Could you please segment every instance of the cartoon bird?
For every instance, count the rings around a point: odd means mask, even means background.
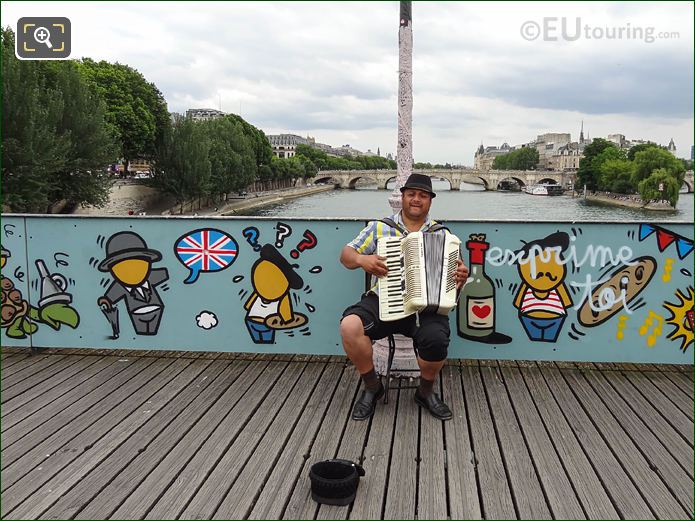
[[[572,305],[572,301],[564,282],[566,275],[566,266],[561,253],[569,247],[569,235],[564,232],[556,232],[542,239],[527,243],[521,250],[523,254],[521,261],[517,264],[522,283],[515,298],[514,305],[519,311],[519,318],[530,340],[536,341],[555,342],[567,315],[566,309]]]
[[[295,267],[288,262],[272,244],[266,244],[261,248],[260,257],[252,266],[251,273],[253,292],[246,302],[244,307],[247,311],[245,322],[250,335],[255,344],[269,344],[274,342],[276,329],[289,329],[299,327],[308,321],[306,316],[293,310],[290,289],[301,289],[303,285],[303,280],[295,271]]]

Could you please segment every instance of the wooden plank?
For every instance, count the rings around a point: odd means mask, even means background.
[[[52,451],[58,439],[63,444],[76,435],[89,425],[106,414],[115,406],[146,382],[150,378],[170,364],[171,360],[160,360],[156,362],[156,372],[144,371],[153,361],[142,359],[132,362],[131,367],[120,373],[106,384],[101,386],[35,428],[30,429],[36,417],[43,414],[38,414],[8,430],[3,435],[3,440],[7,439],[11,444],[3,450],[3,464],[5,468],[21,458],[25,458],[23,463],[31,461],[41,462]],[[7,486],[14,481],[13,477],[26,465],[21,464],[4,474],[3,486]],[[76,429],[77,422],[83,425],[81,430]]]
[[[416,514],[418,439],[420,408],[414,401],[412,389],[405,390],[399,389],[396,417],[396,424],[394,432],[386,494],[386,499],[383,519],[414,519]],[[399,388],[406,384],[400,379]],[[427,421],[438,421],[431,418],[426,418]]]
[[[476,473],[475,457],[469,433],[469,426],[467,408],[464,398],[459,367],[446,367],[442,370],[444,391],[453,414],[452,420],[444,423],[446,441],[450,514],[451,519],[481,519],[482,515]]]
[[[359,374],[352,367],[345,367],[343,376],[330,404],[324,420],[312,445],[307,459],[303,466],[288,502],[281,517],[285,519],[314,519],[319,506],[311,498],[310,489],[309,470],[314,463],[334,457],[338,450],[342,435],[350,422],[355,423],[349,419],[354,399],[360,384]],[[252,512],[251,518],[258,519],[267,519],[263,515]]]
[[[208,519],[213,515],[218,504],[243,467],[244,464],[284,404],[289,394],[294,391],[306,364],[304,363],[290,362],[288,368],[271,392],[258,409],[247,425],[223,454],[212,471],[203,482],[179,517],[181,519]]]
[[[328,408],[332,402],[341,380],[348,378],[345,374],[344,365],[339,365],[326,360],[327,366],[302,415],[289,440],[267,478],[251,510],[246,517],[252,519],[280,519],[283,511],[289,499],[295,484],[303,471],[305,461],[309,453],[318,431],[324,420]],[[336,418],[329,418],[329,422]]]
[[[67,428],[59,431],[47,440],[43,440],[36,448],[3,471],[3,487],[6,487],[3,493],[3,507],[10,511],[26,499],[42,485],[55,476],[62,476],[61,472],[71,462],[85,453],[90,455],[95,453],[94,446],[116,425],[140,406],[143,402],[183,369],[187,364],[172,365],[173,360],[161,360],[167,367],[161,372],[157,368],[146,378],[139,377],[138,387],[127,389],[131,382],[121,387],[129,391],[140,389],[143,394],[142,399],[135,399],[124,402],[120,409],[116,408],[109,413],[103,415],[86,428],[82,424],[73,430]]]
[[[604,379],[613,387],[638,418],[640,418],[649,429],[661,442],[669,453],[680,462],[682,468],[693,479],[693,474],[694,459],[692,442],[688,443],[686,437],[681,435],[678,430],[673,427],[667,417],[650,403],[630,382],[626,376],[618,374],[603,374]],[[677,415],[690,425],[691,431],[693,424],[663,397],[663,401],[669,403]],[[654,393],[659,394],[647,380],[645,384],[653,389]]]
[[[534,462],[550,508],[554,517],[577,519],[587,517],[563,466],[552,442],[525,385],[519,369],[503,368],[502,373],[509,395],[523,431],[525,439]]]
[[[656,472],[679,501],[690,517],[694,515],[693,506],[694,497],[692,471],[692,449],[679,438],[673,430],[669,429],[671,434],[668,440],[669,444],[680,443],[677,457],[672,456],[666,448],[662,439],[649,429],[649,423],[641,416],[648,414],[646,410],[635,413],[624,400],[597,371],[587,371],[584,376],[593,388],[596,395],[602,399],[603,405],[607,407],[625,432],[649,463],[651,468]],[[690,451],[690,472],[686,472],[684,461],[687,457]],[[663,428],[660,432],[665,435]]]
[[[693,400],[686,395],[673,381],[668,378],[666,374],[659,372],[645,372],[643,373],[654,385],[660,391],[682,412],[693,422]]]
[[[103,511],[105,516],[120,519],[138,519],[142,517],[176,477],[178,473],[195,454],[205,441],[217,427],[231,412],[265,368],[267,364],[250,364],[245,361],[234,361],[226,359],[233,362],[232,366],[235,371],[241,371],[240,377],[233,379],[234,375],[224,378],[230,384],[222,396],[210,407],[205,408],[204,414],[173,448],[163,451],[163,458],[152,469],[152,465],[145,466],[143,462],[132,462],[127,469],[118,476],[119,486],[115,487],[112,482],[98,494],[85,509],[78,514],[77,518],[99,517],[96,512]],[[132,474],[132,479],[129,484],[126,480]],[[113,511],[113,504],[118,508]]]
[[[659,477],[650,464],[642,455],[637,447],[613,416],[578,370],[571,370],[562,372],[563,377],[576,396],[594,424],[608,442],[621,464],[626,470],[645,498],[656,515],[661,518],[681,518],[686,515],[686,511]]]
[[[45,481],[16,508],[10,512],[10,517],[18,519],[53,517],[44,513],[54,504],[94,469],[100,462],[104,460],[135,433],[142,425],[147,423],[191,382],[209,362],[204,362],[198,365],[191,364],[189,360],[178,360],[169,359],[160,361],[167,363],[166,369],[156,374],[152,374],[150,379],[143,387],[140,397],[130,401],[126,404],[129,408],[129,413],[125,418],[114,425],[106,435],[92,435],[90,448],[82,452],[61,471]],[[24,494],[28,484],[26,479],[23,484],[17,484]],[[31,487],[35,486],[35,481],[31,481]],[[138,414],[134,409],[141,408]]]
[[[421,410],[419,446],[417,501],[416,518],[421,519],[447,519],[446,468],[444,438],[444,426],[446,422],[438,421],[425,410]],[[442,391],[442,382],[441,374],[436,383],[434,391],[446,402],[448,398],[449,390]],[[412,399],[412,390],[408,393],[408,398]]]
[[[73,363],[60,372],[38,384],[32,388],[31,392],[25,392],[20,396],[16,396],[5,401],[2,406],[2,417],[6,416],[9,412],[13,411],[26,403],[39,396],[43,396],[49,393],[53,395],[60,394],[59,385],[74,376],[84,371],[100,359],[96,357],[87,357],[77,356],[72,358]],[[14,389],[20,386],[14,386]]]
[[[532,399],[546,428],[555,448],[572,483],[575,491],[589,519],[614,519],[620,517],[604,488],[600,478],[592,466],[583,449],[563,414],[563,410],[558,405],[550,389],[544,380],[538,367],[524,369],[521,373]]]
[[[3,449],[3,466],[5,467],[44,439],[50,438],[57,431],[75,428],[71,425],[67,427],[73,420],[88,411],[103,399],[108,399],[112,393],[118,390],[130,380],[137,376],[142,379],[142,373],[154,360],[138,360],[134,362],[118,362],[128,366],[125,369],[92,391],[82,396],[65,408],[57,412],[51,407],[47,407],[23,421],[11,427],[4,432],[2,437]],[[104,414],[108,411],[99,408],[98,412]],[[166,362],[159,362],[158,367],[165,368],[161,365]]]
[[[50,406],[50,411],[56,414],[61,410],[127,367],[123,364],[116,364],[117,359],[109,357],[95,357],[99,361],[63,382],[50,393],[34,397],[17,409],[9,410],[7,414],[2,417],[2,428],[3,432],[45,407]]]
[[[309,363],[267,431],[263,434],[255,448],[214,513],[213,519],[246,519],[263,487],[266,480],[284,450],[288,450],[286,445],[291,435],[296,432],[297,425],[313,393],[317,391],[317,386],[321,381],[326,364]],[[297,432],[297,436],[306,437],[306,431]],[[284,502],[284,498],[275,497],[277,502]],[[326,386],[322,385],[322,392],[326,392]]]
[[[188,360],[191,373],[182,384],[178,384],[179,394],[170,394],[157,410],[151,409],[152,404],[147,404],[149,419],[143,422],[129,416],[118,428],[122,434],[120,438],[125,440],[118,448],[96,463],[78,462],[81,468],[94,466],[88,478],[79,482],[41,515],[53,519],[104,519],[110,516],[127,494],[147,472],[165,457],[172,448],[212,404],[216,402],[242,370],[228,361],[216,362],[208,358],[201,358],[197,360]],[[113,432],[109,433],[106,442],[115,447]]]
[[[641,394],[682,437],[692,446],[694,441],[693,436],[693,422],[664,395],[643,373],[637,372],[624,372],[623,374],[627,379]]]
[[[178,517],[216,465],[243,430],[250,428],[250,421],[259,414],[263,405],[269,401],[279,399],[279,389],[283,392],[297,371],[286,372],[287,364],[275,362],[270,364],[241,400],[215,429],[202,446],[188,462],[176,478],[168,487],[155,504],[151,506],[145,517],[149,519],[172,519]]]
[[[692,374],[688,374],[681,372],[674,372],[663,372],[663,374],[675,384],[692,400],[693,398],[693,379]]]
[[[10,400],[19,396],[31,390],[34,395],[42,393],[41,389],[31,389],[47,382],[64,379],[74,373],[74,369],[70,372],[70,368],[79,362],[84,357],[74,356],[65,356],[55,364],[26,378],[2,392],[0,401],[4,404]],[[46,387],[42,386],[45,393]],[[65,376],[66,370],[68,376]]]
[[[372,419],[368,434],[367,443],[364,449],[364,460],[362,464],[365,470],[365,476],[361,479],[356,498],[349,514],[351,519],[381,519],[389,474],[389,463],[391,456],[391,450],[395,434],[395,418],[397,407],[398,389],[394,380],[391,395],[387,404],[379,403],[377,411]]]
[[[29,357],[31,355],[28,353],[3,353],[3,357],[0,363],[0,367],[3,378],[6,370],[15,364]]]
[[[0,387],[3,394],[14,385],[31,376],[47,369],[66,357],[63,355],[43,355],[45,356],[31,357],[22,361],[9,368],[8,374],[4,375],[1,381]]]
[[[462,370],[462,378],[471,431],[472,444],[477,472],[483,517],[495,519],[513,519],[517,518],[508,480],[498,445],[493,432],[491,432],[492,419],[485,395],[478,367],[464,366]]]
[[[529,451],[533,447],[533,434],[526,431],[544,428],[540,420],[536,423],[523,422],[532,414],[528,411],[520,410],[534,405],[527,400],[515,404],[521,425],[518,421],[499,368],[490,366],[481,368],[482,379],[486,389],[494,428],[509,478],[511,488],[519,518],[524,519],[548,519],[552,518],[538,475]],[[515,392],[527,393],[522,380],[519,386],[521,378],[518,368],[504,367],[504,379],[511,395]],[[543,461],[536,461],[539,473],[547,472],[549,480],[557,480],[558,467],[542,467]],[[549,454],[549,458],[555,458],[551,443],[547,443],[545,449]],[[577,508],[573,512],[574,516],[566,515],[558,515],[558,517],[576,517],[577,510],[582,516],[581,509]],[[529,447],[525,438],[532,438]]]
[[[624,469],[611,448],[596,427],[562,376],[563,372],[556,369],[543,367],[541,372],[557,403],[577,439],[601,480],[621,518],[630,519],[654,519],[654,514],[647,502]]]
[[[36,354],[28,350],[23,357],[19,360],[14,361],[11,365],[9,363],[7,367],[3,366],[2,375],[3,380],[7,377],[17,372],[25,369],[30,366],[37,361],[42,360],[51,355],[45,354]]]
[[[362,464],[363,462],[363,452],[371,421],[355,421],[349,419],[339,443],[337,451],[334,455],[326,454],[322,459],[330,459],[330,457],[335,457],[345,459]],[[349,513],[349,508],[330,505],[320,505],[316,515],[316,519],[346,519]],[[376,407],[375,415],[383,414],[384,403],[379,403]]]

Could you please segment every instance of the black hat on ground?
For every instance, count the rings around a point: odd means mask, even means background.
[[[296,273],[295,269],[296,265],[291,265],[273,245],[269,244],[265,244],[261,249],[260,255],[260,259],[270,262],[278,267],[288,280],[289,287],[293,289],[301,289],[303,285],[303,280],[300,275]]]
[[[343,506],[348,505],[354,501],[359,483],[359,477],[366,475],[363,467],[348,460],[340,459],[333,459],[315,463],[310,470],[310,475],[312,499],[319,503],[324,504]]]
[[[434,198],[436,195],[434,191],[433,191],[431,179],[429,176],[421,174],[411,174],[406,181],[406,183],[400,189],[401,192],[409,188],[421,190],[427,192]]]

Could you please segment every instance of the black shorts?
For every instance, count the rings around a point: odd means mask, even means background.
[[[377,340],[393,334],[399,334],[412,338],[419,355],[423,360],[436,362],[446,359],[450,336],[449,317],[433,313],[420,314],[418,327],[415,314],[396,321],[380,321],[379,316],[379,304],[377,295],[371,292],[363,295],[359,303],[349,306],[343,313],[343,318],[353,314],[358,316],[362,321],[365,333],[371,340]]]

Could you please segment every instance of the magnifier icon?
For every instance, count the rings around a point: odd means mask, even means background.
[[[41,26],[36,28],[34,32],[34,38],[37,42],[45,44],[50,50],[53,47],[50,41],[50,32],[45,27]]]

